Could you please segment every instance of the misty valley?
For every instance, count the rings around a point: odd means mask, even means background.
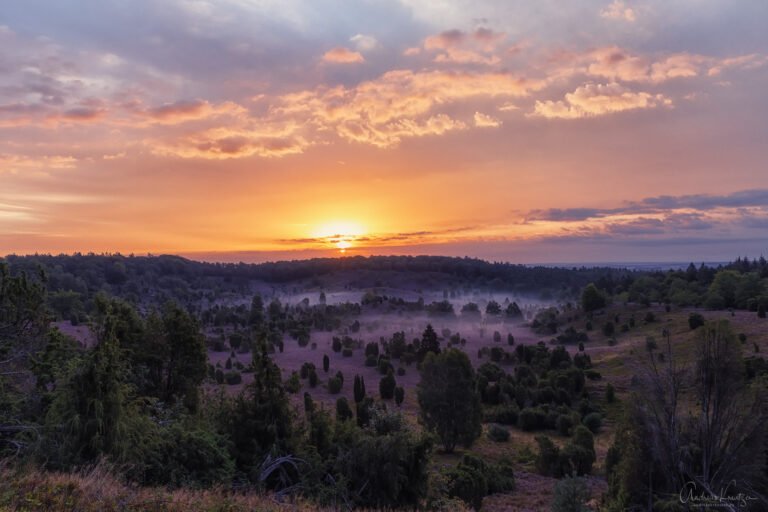
[[[764,259],[664,270],[611,267],[537,267],[445,257],[356,257],[247,265],[203,263],[172,256],[75,255],[69,256],[9,256],[0,261],[0,448],[3,457],[0,505],[26,510],[225,510],[270,510],[407,509],[430,510],[683,510],[726,493],[732,510],[763,510],[768,473],[767,342],[768,264]]]

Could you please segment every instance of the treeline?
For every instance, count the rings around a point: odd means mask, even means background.
[[[405,276],[404,288],[415,283],[427,289],[485,289],[526,293],[576,294],[584,285],[604,277],[617,280],[633,272],[608,268],[575,268],[571,269],[486,262],[478,259],[429,256],[382,256],[316,259],[258,264],[211,263],[194,261],[176,256],[139,256],[81,254],[55,255],[5,256],[15,272],[35,272],[39,266],[48,274],[49,293],[76,292],[85,301],[97,291],[105,291],[129,300],[159,303],[172,299],[182,302],[207,298],[212,299],[226,293],[250,294],[249,285],[256,280],[293,292],[289,285],[305,281],[305,285],[321,288],[325,277],[343,275],[350,287],[362,289],[385,285],[399,276]]]
[[[639,303],[647,305],[654,303],[682,306],[696,306],[715,310],[722,309],[746,309],[752,311],[765,310],[768,306],[768,262],[764,257],[753,260],[740,258],[727,265],[715,267],[689,265],[685,270],[672,270],[665,272],[636,273],[616,279],[609,275],[603,276],[593,283],[599,290],[612,297],[614,301]]]

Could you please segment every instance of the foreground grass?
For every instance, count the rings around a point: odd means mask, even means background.
[[[160,488],[144,488],[127,485],[110,473],[106,466],[98,465],[79,473],[44,472],[34,469],[12,469],[0,466],[0,512],[76,511],[81,512],[233,512],[247,511],[280,512],[286,511],[299,512],[322,510],[315,505],[304,502],[279,503],[270,495],[251,493],[233,493],[224,489],[202,490],[181,489],[172,491]]]

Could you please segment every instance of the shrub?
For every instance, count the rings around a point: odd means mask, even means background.
[[[571,443],[564,447],[562,455],[568,462],[569,467],[579,475],[589,474],[596,459],[594,447],[594,439],[593,435],[587,428],[582,425],[578,425],[575,429]]]
[[[586,512],[589,510],[585,504],[589,499],[590,495],[587,486],[582,478],[574,477],[567,477],[555,483],[554,494],[551,508],[552,512]]]
[[[380,357],[377,364],[378,370],[381,375],[386,375],[389,371],[393,369],[393,368],[388,358],[384,357]]]
[[[339,397],[336,402],[336,415],[337,421],[347,421],[353,417],[353,412],[349,404],[348,400],[344,397]]]
[[[646,313],[644,317],[644,321],[646,324],[655,322],[656,318],[654,313],[650,311]]]
[[[381,379],[379,385],[379,389],[380,395],[382,399],[390,399],[394,398],[394,393],[396,385],[396,381],[393,372],[389,371],[386,376]]]
[[[228,385],[236,385],[242,383],[242,377],[239,371],[231,371],[224,374],[224,379]]]
[[[446,473],[449,481],[448,492],[448,496],[460,499],[471,506],[476,510],[481,509],[483,498],[488,494],[488,482],[484,475],[476,469],[471,467],[463,467],[460,465]]]
[[[509,431],[505,428],[499,425],[493,424],[489,429],[488,434],[488,438],[496,442],[507,442],[510,437]]]
[[[345,357],[352,357],[353,355],[353,350],[350,348],[344,348],[342,351],[342,356]]]
[[[689,329],[693,330],[704,325],[705,321],[702,315],[698,313],[691,313],[688,319]]]
[[[400,376],[404,376],[406,373],[406,371],[404,367],[398,367],[397,371],[397,375]]]
[[[342,387],[342,381],[336,377],[331,377],[328,381],[327,385],[328,389],[331,394],[337,394],[341,391]]]
[[[615,400],[615,391],[613,386],[609,383],[608,383],[606,387],[606,401],[609,403],[613,403]]]
[[[215,379],[218,384],[223,384],[224,382],[224,376],[223,372],[220,368],[215,370]]]
[[[509,346],[513,346],[515,343],[515,338],[512,334],[508,334],[507,337],[507,343]]]
[[[598,433],[602,425],[602,418],[600,413],[594,412],[587,415],[583,418],[582,423],[593,433]]]
[[[604,325],[602,329],[603,334],[607,337],[612,337],[615,333],[615,325],[613,322],[609,321],[604,324]]]
[[[342,348],[342,344],[340,339],[338,337],[334,337],[332,343],[332,350],[335,352],[341,352]]]
[[[404,388],[402,387],[396,387],[394,392],[395,402],[397,406],[399,406],[403,403],[404,399]]]
[[[308,378],[310,371],[315,371],[315,365],[312,363],[306,362],[304,363],[303,363],[300,369],[300,376],[303,380],[304,379]]]
[[[546,436],[537,436],[535,439],[538,445],[538,453],[535,464],[538,473],[545,476],[559,477],[561,473],[560,458],[560,449]]]
[[[366,394],[364,379],[361,375],[355,375],[354,380],[353,389],[354,397],[354,401],[359,404],[364,398]]]
[[[584,376],[590,380],[599,380],[603,377],[602,376],[598,371],[590,369],[584,371]]]
[[[330,364],[330,362],[329,358],[327,354],[324,354],[323,359],[323,369],[325,373],[328,373]]]
[[[364,363],[366,367],[374,367],[378,364],[378,360],[377,356],[372,355],[368,355],[367,357],[366,355],[365,363]]]
[[[379,353],[379,347],[378,343],[374,342],[373,342],[366,344],[365,351],[365,355],[367,356],[371,356],[378,357]]]
[[[504,425],[516,425],[518,421],[518,410],[516,406],[511,404],[504,404],[489,408],[486,408],[484,418],[486,422],[497,423]]]
[[[313,388],[317,386],[318,382],[318,377],[316,372],[314,368],[309,372],[308,376],[309,386]]]
[[[285,381],[285,390],[289,393],[293,394],[297,393],[300,389],[301,385],[299,375],[298,373],[294,371],[289,378]]]
[[[546,416],[542,410],[537,408],[525,408],[518,414],[518,425],[522,430],[527,431],[539,430],[544,428]]]
[[[566,436],[570,435],[570,432],[573,425],[573,422],[570,415],[566,414],[560,414],[557,419],[556,426],[558,431],[561,435]]]

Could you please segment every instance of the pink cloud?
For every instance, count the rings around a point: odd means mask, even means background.
[[[655,95],[645,92],[634,92],[616,83],[608,84],[587,84],[579,87],[573,92],[565,95],[565,99],[561,101],[537,101],[533,112],[528,116],[537,117],[571,119],[600,116],[624,111],[655,108],[661,106],[672,107],[672,101],[660,93]]]
[[[344,47],[337,47],[328,51],[323,55],[322,60],[325,62],[339,64],[356,64],[365,62],[364,57],[360,53]]]

